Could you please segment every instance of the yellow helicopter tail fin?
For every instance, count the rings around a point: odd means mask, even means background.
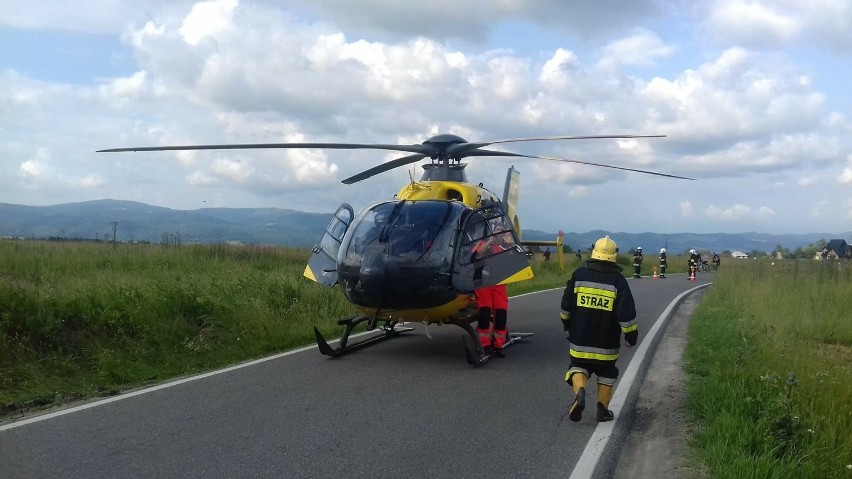
[[[526,247],[537,246],[555,247],[556,258],[557,258],[560,270],[564,270],[564,253],[563,249],[564,241],[564,232],[560,230],[555,241],[525,241],[521,243]]]
[[[560,270],[564,270],[564,253],[563,249],[564,237],[564,232],[561,230],[558,231],[556,242],[556,249],[558,262]]]

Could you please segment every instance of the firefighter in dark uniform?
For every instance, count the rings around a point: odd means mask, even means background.
[[[634,278],[641,278],[641,266],[643,259],[642,247],[637,247],[634,255],[633,256]]]
[[[560,317],[569,341],[570,366],[565,379],[573,388],[574,399],[569,409],[569,420],[576,422],[581,420],[585,404],[587,381],[594,373],[597,377],[597,422],[613,421],[615,415],[608,408],[619,371],[616,365],[622,332],[628,348],[638,343],[635,303],[627,281],[621,273],[622,268],[616,264],[617,244],[607,236],[596,242],[589,261],[574,272],[563,294]]]
[[[689,273],[687,279],[693,278],[697,276],[698,267],[701,263],[701,256],[697,253],[695,249],[690,249],[690,256],[688,262],[688,271]]]
[[[660,263],[660,278],[665,278],[665,275],[667,267],[667,253],[666,248],[661,248],[659,257]]]

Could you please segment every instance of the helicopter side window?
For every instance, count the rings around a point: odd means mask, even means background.
[[[326,255],[332,258],[336,257],[339,247],[351,219],[351,215],[347,218],[342,217],[348,210],[340,208],[333,218],[319,244],[319,249],[324,251]]]
[[[466,228],[462,240],[462,246],[468,253],[460,256],[461,264],[470,264],[478,260],[497,255],[503,252],[517,247],[517,242],[510,222],[500,208],[486,208],[473,214],[477,215],[469,219],[466,224]]]

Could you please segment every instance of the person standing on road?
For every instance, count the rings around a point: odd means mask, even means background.
[[[633,256],[634,278],[641,278],[641,265],[643,260],[642,247],[637,247]]]
[[[661,248],[659,257],[660,263],[660,278],[665,278],[665,275],[667,267],[667,255],[666,248]]]
[[[493,348],[494,355],[500,358],[505,358],[503,349],[508,337],[507,325],[508,313],[508,298],[505,284],[499,284],[474,290],[479,316],[476,330],[482,347],[486,350]],[[493,228],[493,235],[478,242],[471,251],[479,258],[485,257],[502,252],[514,246],[514,240],[510,231],[505,231],[503,224],[495,224]]]
[[[573,388],[574,399],[569,408],[569,420],[576,422],[581,420],[585,404],[587,381],[594,373],[597,377],[597,422],[613,421],[614,413],[608,408],[619,371],[616,366],[622,332],[626,347],[631,347],[638,342],[635,303],[628,283],[622,274],[622,268],[616,264],[617,244],[606,235],[595,243],[590,260],[582,267],[574,271],[562,296],[560,318],[569,342],[569,354],[571,362],[565,380]]]
[[[688,262],[688,268],[689,274],[687,278],[688,280],[697,276],[698,267],[701,263],[701,257],[699,253],[694,249],[690,249],[690,256]]]

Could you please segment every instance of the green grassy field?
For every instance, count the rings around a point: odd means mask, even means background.
[[[107,244],[0,241],[0,374],[0,404],[4,413],[21,408],[116,392],[121,389],[220,366],[306,344],[313,337],[312,326],[317,325],[325,334],[334,335],[339,329],[334,320],[355,313],[336,290],[323,288],[301,277],[309,251],[212,245],[165,248],[153,245],[120,245],[115,249]]]
[[[714,278],[714,283],[704,296],[690,324],[687,364],[689,405],[694,427],[691,449],[694,460],[714,478],[852,478],[852,264],[838,262],[743,260],[727,262]]]

